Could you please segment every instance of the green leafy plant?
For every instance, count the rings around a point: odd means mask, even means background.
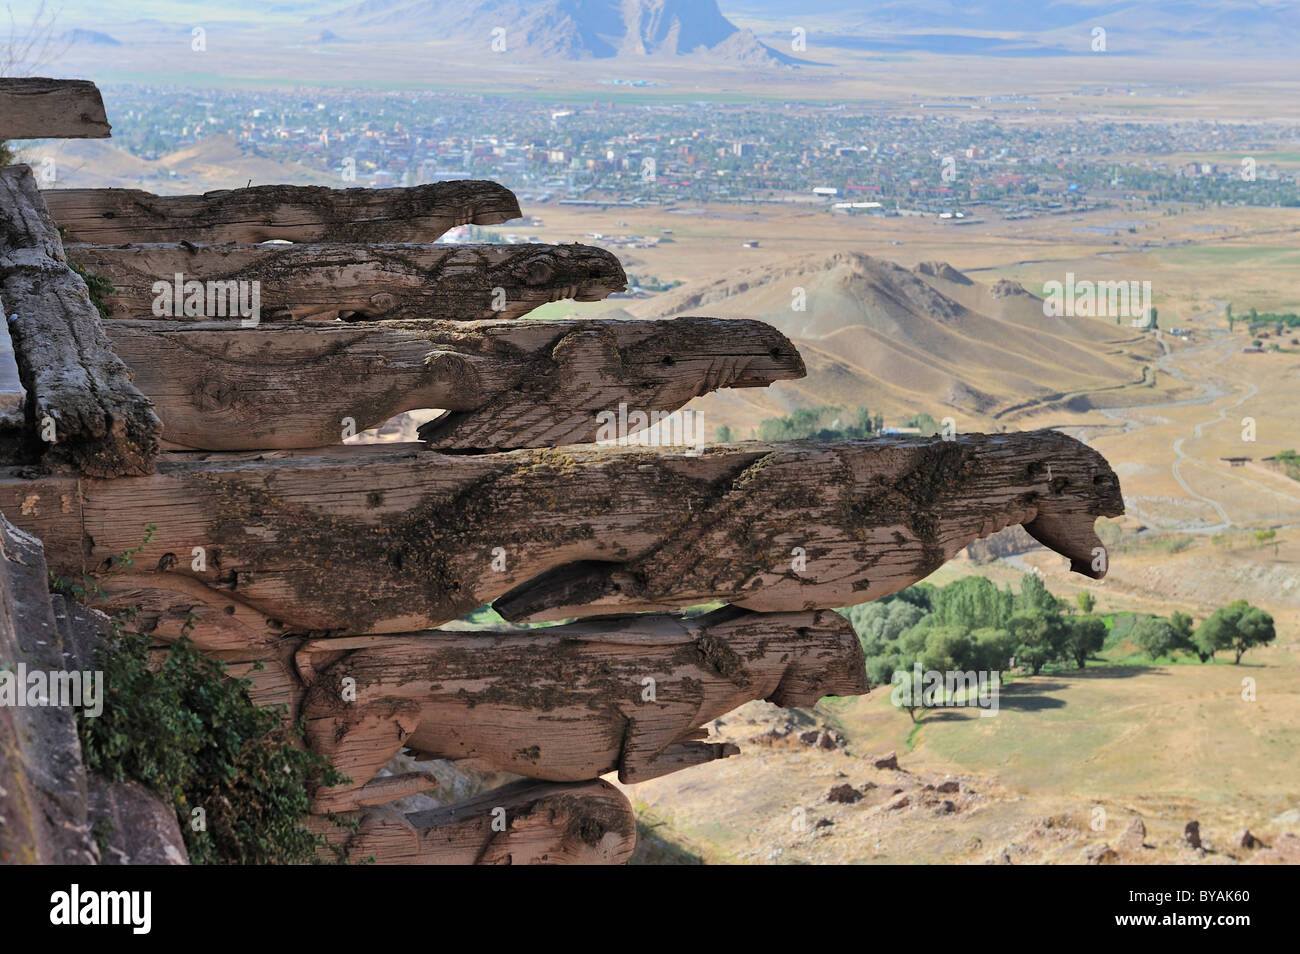
[[[1287,476],[1294,480],[1300,481],[1300,457],[1294,449],[1289,449],[1277,453],[1275,456],[1276,461],[1281,464]]]
[[[1249,649],[1272,642],[1276,635],[1273,616],[1243,600],[1237,600],[1225,607],[1218,609],[1197,628],[1193,638],[1204,662],[1212,658],[1215,652],[1226,649],[1234,653],[1234,664],[1239,664],[1244,653]]]
[[[108,297],[115,293],[116,289],[111,282],[99,275],[89,271],[70,258],[67,263],[71,269],[83,278],[86,284],[90,300],[103,320],[109,318],[111,309],[107,302]]]
[[[177,813],[191,862],[253,864],[313,862],[324,842],[302,824],[310,810],[309,793],[319,784],[333,785],[346,781],[322,756],[296,745],[303,727],[286,725],[279,711],[254,705],[248,694],[249,680],[228,678],[223,664],[199,652],[187,636],[171,644],[162,665],[155,671],[150,664],[148,638],[117,626],[96,653],[96,665],[103,670],[106,687],[105,709],[100,717],[79,719],[83,758],[88,769],[114,780],[135,779],[171,802]]]
[[[97,719],[78,713],[78,729],[86,768],[116,781],[134,779],[170,802],[176,811],[191,862],[249,864],[304,863],[317,861],[326,842],[302,824],[310,811],[309,794],[318,785],[335,785],[349,781],[322,756],[301,745],[303,726],[288,724],[279,710],[256,706],[249,697],[250,680],[230,678],[223,664],[199,651],[190,638],[196,619],[188,618],[179,639],[170,643],[159,665],[151,656],[149,638],[128,629],[137,612],[129,609],[112,616],[109,630],[95,654],[95,666],[104,672],[105,706]],[[78,583],[52,577],[52,589],[75,599],[104,594],[93,577]],[[128,566],[152,538],[152,525],[140,547],[109,558],[106,573]]]

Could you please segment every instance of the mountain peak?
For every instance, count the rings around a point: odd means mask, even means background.
[[[510,51],[524,57],[584,59],[702,55],[745,65],[762,66],[791,65],[798,61],[763,44],[751,31],[740,29],[720,12],[716,0],[455,0],[364,0],[324,20],[351,31],[424,32],[457,42],[486,44],[495,36],[501,36]]]

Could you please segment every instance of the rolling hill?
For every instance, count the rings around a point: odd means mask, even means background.
[[[753,392],[728,392],[697,400],[695,406],[715,425],[726,423],[745,432],[760,420],[802,407],[836,404],[848,407],[864,405],[896,424],[920,412],[956,418],[958,429],[993,428],[1012,419],[1017,410],[1067,400],[1070,395],[1138,383],[1159,349],[1150,335],[1101,320],[1045,317],[1040,299],[1008,280],[989,286],[975,282],[944,263],[923,263],[912,270],[855,251],[799,257],[784,267],[754,267],[629,304],[623,311],[637,318],[663,318],[694,314],[758,318],[774,325],[793,338],[808,365],[808,378]],[[805,309],[794,308],[798,288],[803,290]],[[1086,408],[1086,400],[1074,400],[1071,409]]]

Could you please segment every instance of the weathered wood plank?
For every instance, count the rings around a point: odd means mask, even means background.
[[[812,706],[825,695],[856,695],[867,691],[863,650],[850,623],[833,610],[762,615],[729,608],[692,619],[654,615],[612,618],[554,627],[503,632],[450,632],[309,641],[297,652],[301,672],[312,681],[302,708],[309,744],[353,780],[351,784],[319,791],[314,801],[314,811],[341,810],[404,747],[423,758],[463,760],[469,767],[558,781],[580,781],[618,770],[620,782],[634,783],[735,753],[735,747],[697,740],[699,728],[750,700],[765,699],[782,706]]]
[[[828,608],[871,601],[922,579],[973,541],[1017,522],[1093,579],[1105,575],[1105,549],[1092,528],[1096,518],[1124,512],[1118,479],[1099,453],[1060,432],[1037,432],[844,442],[750,443],[710,447],[701,453],[589,447],[451,456],[410,445],[344,446],[322,454],[167,455],[154,476],[107,481],[81,480],[72,494],[60,479],[25,479],[21,470],[0,471],[0,510],[45,540],[48,561],[65,576],[100,567],[109,556],[139,545],[147,524],[158,528],[135,562],[135,574],[146,585],[165,590],[172,576],[201,582],[219,609],[230,596],[293,633],[411,632],[448,622],[491,600],[511,620],[635,612],[665,612],[718,599],[762,612]],[[207,555],[201,571],[190,557],[195,546]]]
[[[387,806],[340,817],[336,823],[320,815],[313,818],[313,825],[357,863],[448,865],[598,864],[613,865],[626,863],[636,846],[635,818],[630,803],[618,789],[603,779],[576,783],[516,782],[452,806],[404,815]],[[355,832],[348,831],[348,823],[357,823]]]
[[[351,788],[347,793],[332,801],[333,811],[352,811],[375,805],[380,805],[411,795],[428,792],[439,784],[435,776],[431,773],[423,771],[376,777],[363,786]]]
[[[0,140],[59,138],[108,138],[111,133],[100,92],[92,81],[77,79],[24,78],[0,77]]]
[[[151,638],[155,659],[161,664],[168,644],[183,636],[192,640],[196,648],[226,665],[228,675],[250,680],[249,696],[259,706],[283,707],[288,721],[296,723],[305,689],[294,662],[294,654],[304,638],[286,635],[283,622],[266,618],[230,594],[219,594],[198,580],[173,574],[108,575],[97,581],[109,608],[132,610],[130,629]]]
[[[584,302],[599,301],[626,288],[626,276],[616,256],[607,250],[583,245],[302,244],[296,245],[205,245],[164,243],[129,245],[69,244],[68,257],[114,287],[99,301],[111,318],[207,320],[233,314],[232,310],[209,307],[206,295],[164,294],[159,282],[172,287],[178,274],[183,282],[257,282],[261,321],[482,320],[519,318],[542,304],[568,298]],[[188,299],[191,315],[174,305]]]
[[[49,218],[28,165],[15,165],[0,169],[0,228],[4,231],[0,250],[0,289],[22,384],[27,392],[26,421],[31,439],[51,462],[67,463],[87,474],[104,477],[151,472],[157,454],[161,424],[148,400],[131,383],[125,364],[111,352],[82,278],[66,265],[59,236]]]
[[[507,188],[484,179],[433,183],[406,188],[337,190],[321,186],[269,185],[180,196],[159,196],[139,190],[119,189],[48,190],[45,197],[53,218],[71,241],[101,243],[168,242],[222,243],[227,242],[257,243],[272,240],[299,242],[432,242],[454,226],[499,224],[521,216],[516,198]]]
[[[453,449],[497,449],[582,443],[596,440],[603,423],[615,424],[620,403],[642,412],[623,429],[628,434],[713,389],[762,386],[805,374],[796,349],[784,335],[762,322],[736,319],[680,318],[666,321],[568,320],[537,322],[386,322],[346,325],[283,324],[244,329],[236,323],[117,321],[105,323],[114,350],[133,371],[135,385],[154,402],[170,446],[209,450],[308,448],[332,444],[411,409],[438,408],[451,412],[422,428],[421,437],[438,447]]]

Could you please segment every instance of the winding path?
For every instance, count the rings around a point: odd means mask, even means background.
[[[1258,395],[1259,386],[1248,379],[1228,380],[1221,376],[1208,373],[1240,350],[1240,340],[1212,333],[1206,342],[1173,352],[1162,335],[1159,340],[1164,353],[1155,362],[1156,369],[1172,376],[1181,383],[1198,390],[1200,394],[1183,400],[1119,408],[1100,409],[1105,416],[1118,422],[1123,434],[1156,424],[1170,422],[1158,412],[1171,408],[1201,405],[1215,405],[1238,389],[1245,389],[1239,397],[1219,407],[1215,415],[1195,424],[1190,437],[1202,439],[1204,427],[1221,422],[1233,411]],[[1260,491],[1300,506],[1300,497],[1246,476],[1217,468],[1183,450],[1188,434],[1173,441],[1172,477],[1187,497],[1208,506],[1218,517],[1218,523],[1189,526],[1183,521],[1175,522],[1174,527],[1183,532],[1203,534],[1220,532],[1238,527],[1220,502],[1193,489],[1183,477],[1183,467],[1192,466],[1247,483]],[[1059,428],[1086,442],[1096,432],[1111,429],[1085,426]],[[1125,500],[1130,512],[1152,526],[1171,525],[1142,512],[1133,502]],[[1226,303],[1215,301],[1217,308],[1196,317],[1210,318],[1222,313]],[[1198,376],[1194,378],[1183,370],[1189,361],[1195,361]],[[1281,526],[1290,529],[1300,524],[1292,522]]]

